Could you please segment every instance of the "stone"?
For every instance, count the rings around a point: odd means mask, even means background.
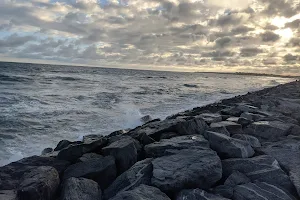
[[[221,121],[223,122],[213,123],[212,124],[211,123],[210,128],[216,128],[225,127],[231,135],[232,134],[239,134],[243,133],[242,127],[241,125],[234,122],[228,121]]]
[[[70,144],[74,144],[74,142],[71,142],[67,140],[61,140],[57,145],[55,149],[54,150],[54,151],[58,151],[69,146]],[[81,142],[76,142],[76,144],[79,144],[83,142]]]
[[[94,180],[95,181],[99,184],[102,190],[106,188],[115,180],[117,172],[115,164],[115,160],[112,156],[108,156],[103,158],[90,160],[86,162],[82,162],[74,164],[67,168],[64,174],[63,180],[67,180],[69,178],[74,177],[76,178],[81,177]]]
[[[152,159],[151,158],[147,158],[147,159],[140,161],[136,163],[129,169],[119,176],[116,179],[105,191],[104,189],[104,199],[109,199],[116,195],[119,192],[131,190],[137,187],[142,184],[148,185],[151,183],[152,171],[153,170],[152,163]]]
[[[140,120],[141,122],[146,123],[152,120],[151,116],[150,115],[146,115],[140,118]]]
[[[51,148],[45,148],[41,153],[41,155],[45,155],[53,152],[53,149]]]
[[[233,200],[295,200],[297,199],[293,197],[280,188],[268,183],[262,182],[257,182],[255,183],[248,183],[243,185],[239,185],[234,188],[234,191]]]
[[[177,133],[173,132],[165,132],[167,133],[162,133],[159,140],[166,139],[170,139],[170,138],[179,136]]]
[[[244,130],[246,134],[251,135],[256,137],[260,140],[265,141],[275,141],[279,140],[279,138],[287,135],[292,126],[291,124],[287,124],[279,121],[259,121],[251,124]]]
[[[232,135],[232,139],[233,138],[245,141],[249,143],[249,145],[250,145],[254,148],[262,147],[261,146],[261,144],[259,140],[255,137],[250,135],[244,134],[234,134],[236,135]]]
[[[251,121],[258,121],[264,118],[266,116],[258,114],[256,114],[247,112],[243,112],[245,113],[242,113],[240,117],[243,118],[247,119]]]
[[[18,200],[17,197],[16,191],[12,190],[0,190],[0,200]]]
[[[209,131],[215,132],[223,134],[227,136],[231,136],[231,135],[226,128],[227,127],[222,126],[220,127],[216,127],[210,128],[212,127],[208,128],[208,132]],[[204,136],[207,140],[207,132],[206,133],[205,131]]]
[[[219,180],[221,179],[222,175],[222,168],[221,164],[220,159],[214,151],[210,150],[188,149],[180,150],[176,154],[168,156],[157,158],[152,161],[153,167],[153,176],[151,180],[152,185],[156,186],[163,191],[167,193],[174,193],[188,187],[198,187],[204,189],[208,189]]]
[[[140,185],[140,186],[132,190],[128,191],[124,191],[119,193],[114,197],[109,200],[171,200],[169,197],[158,189],[154,187],[145,185]]]
[[[226,198],[231,199],[233,195],[233,187],[228,185],[220,185],[214,188],[213,189],[213,193]]]
[[[203,190],[196,188],[198,189],[187,189],[180,191],[178,195],[176,195],[176,200],[229,200],[229,199],[219,196],[209,193]]]
[[[24,175],[20,184],[17,191],[18,198],[21,200],[51,200],[55,197],[58,187],[60,183],[59,175],[56,169],[52,167],[48,166],[42,166],[34,169],[30,172],[29,173]]]
[[[236,107],[229,107],[221,110],[221,114],[233,116],[238,117],[242,114],[243,111],[242,111]]]
[[[174,137],[170,139],[164,139],[159,142],[156,142],[145,146],[144,148],[146,156],[147,157],[159,157],[167,155],[171,155],[173,153],[169,150],[193,149],[198,149],[196,148],[205,149],[209,148],[209,144],[207,140],[201,135],[185,135],[187,136],[182,136]]]
[[[220,114],[216,113],[203,113],[199,115],[199,116],[203,118],[204,121],[208,124],[219,122],[223,121],[222,120],[222,116]]]
[[[232,187],[237,185],[244,184],[251,182],[251,181],[247,176],[242,173],[238,171],[234,171],[226,180],[224,183],[224,185],[232,186]]]
[[[255,152],[254,152],[253,148],[249,145],[249,143],[238,139],[232,138],[223,134],[207,131],[208,140],[211,148],[217,152],[220,157],[225,158],[247,158],[253,156]]]
[[[103,158],[103,156],[99,154],[93,153],[86,153],[88,154],[83,154],[78,160],[77,162],[86,162],[90,160],[95,159]]]
[[[233,122],[238,123],[239,117],[230,117],[226,119],[226,121],[230,121]]]
[[[253,122],[253,121],[246,118],[240,117],[237,122],[237,123],[242,125],[242,127],[245,127]]]
[[[61,200],[101,200],[102,192],[97,182],[94,181],[89,179],[81,178],[77,178],[71,177],[64,182],[61,196]]]
[[[139,155],[140,152],[142,147],[138,141],[132,138],[127,136],[128,137],[121,138],[121,139],[114,142],[108,146],[103,148],[102,150],[102,154],[105,155],[110,155],[114,157],[116,161],[117,170],[119,174],[123,173],[125,171],[130,168],[133,164],[137,162]]]
[[[237,106],[237,110],[238,109],[242,112],[256,112],[260,109],[259,108],[251,105],[244,104],[240,104]]]

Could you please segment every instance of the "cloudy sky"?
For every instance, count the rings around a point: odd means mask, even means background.
[[[271,73],[300,74],[300,0],[0,0],[0,60],[13,61],[52,63],[63,63],[87,65],[123,67],[146,69],[161,69],[185,71],[245,71]]]

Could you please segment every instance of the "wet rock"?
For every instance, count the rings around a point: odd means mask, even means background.
[[[238,123],[239,117],[230,117],[225,120],[233,122]]]
[[[112,183],[116,177],[117,172],[116,171],[115,160],[112,156],[108,156],[103,158],[90,160],[86,162],[82,162],[74,164],[67,168],[64,174],[63,180],[67,180],[69,178],[73,177],[78,178],[76,177],[81,177],[94,180],[95,181],[100,185],[101,189],[104,189]]]
[[[104,199],[108,199],[114,196],[119,192],[131,190],[140,185],[143,184],[149,185],[151,181],[152,171],[153,167],[151,162],[152,160],[153,159],[150,158],[140,161],[135,164],[128,170],[119,176],[117,178],[105,191],[104,189]]]
[[[216,113],[202,113],[204,114],[200,114],[200,118],[201,116],[207,124],[215,123],[223,121],[222,120],[222,116],[220,114]]]
[[[64,182],[64,183],[62,191],[61,200],[101,200],[102,193],[100,188],[99,187],[98,183],[92,180],[83,178],[76,178],[72,177],[68,179]]]
[[[251,113],[247,112],[243,112],[245,113],[242,113],[240,117],[243,118],[253,121],[258,121],[264,118],[265,116],[258,114]]]
[[[278,187],[264,182],[258,182],[254,183],[248,183],[243,185],[239,185],[234,188],[234,193],[233,200],[256,200],[260,199],[265,200],[296,200],[292,196],[286,193],[285,191]]]
[[[253,136],[245,134],[236,134],[231,137],[233,138],[245,141],[249,143],[253,148],[256,148],[261,147],[261,144],[257,138]]]
[[[54,151],[58,151],[69,146],[69,145],[73,143],[67,140],[61,140],[57,145],[55,149],[54,150]],[[82,142],[78,142],[78,144],[80,143]]]
[[[233,186],[239,185],[241,184],[245,184],[251,182],[251,181],[247,176],[242,173],[241,173],[238,171],[234,171],[226,180],[224,184],[224,185]]]
[[[119,175],[120,174],[130,168],[133,164],[137,162],[139,154],[142,148],[138,141],[130,137],[125,137],[114,142],[108,146],[103,148],[102,151],[103,155],[110,155],[114,157],[116,161],[116,164]]]
[[[227,136],[230,136],[231,135],[226,128],[227,127],[222,126],[221,127],[217,127],[209,128],[208,131],[215,132],[223,134]],[[206,133],[205,131],[204,136],[207,140],[207,132]]]
[[[113,198],[110,199],[112,200],[170,200],[170,199],[167,195],[162,192],[157,188],[145,185],[140,185],[140,186],[132,190],[128,191],[124,191],[119,193]]]
[[[244,141],[226,136],[226,135],[214,132],[207,131],[208,140],[211,148],[216,151],[217,151],[218,155],[222,157],[223,158],[247,158],[253,156],[255,152],[254,152],[253,148],[249,145],[249,143]]]
[[[223,122],[213,123],[210,125],[210,128],[218,128],[225,127],[231,135],[232,134],[239,134],[243,133],[242,127],[241,125],[234,122],[228,121],[221,121]]]
[[[229,107],[221,110],[221,114],[233,116],[238,117],[242,114],[243,111],[242,111],[236,107]]]
[[[16,191],[12,190],[0,190],[0,199],[3,200],[18,200],[17,197]]]
[[[96,159],[103,158],[103,156],[95,153],[86,153],[88,154],[83,154],[82,157],[81,156],[78,160],[78,162],[86,162],[90,160]]]
[[[211,150],[186,149],[184,150],[179,150],[177,154],[157,158],[152,161],[153,167],[153,176],[151,180],[152,184],[167,193],[174,193],[185,188],[190,187],[198,187],[204,189],[210,188],[213,184],[220,180],[222,172],[222,168],[221,163],[219,158],[215,152]]]
[[[220,185],[218,186],[213,189],[213,193],[226,198],[231,199],[233,195],[233,187],[228,185]]]
[[[159,157],[174,154],[170,151],[174,150],[189,149],[205,149],[209,148],[209,144],[207,140],[201,135],[188,135],[186,136],[182,136],[174,137],[170,139],[164,139],[159,142],[157,142],[147,145],[144,147],[145,153],[147,157]]]
[[[240,104],[237,106],[237,110],[238,109],[243,112],[258,112],[259,110],[260,109],[256,107],[251,105],[244,104]]]
[[[34,169],[23,177],[19,187],[18,186],[17,194],[19,199],[22,200],[51,200],[55,197],[57,190],[58,187],[60,183],[59,175],[56,169],[52,167],[46,166],[42,166]]]
[[[41,153],[41,155],[45,155],[53,152],[53,149],[51,148],[45,148]]]
[[[141,119],[141,122],[146,123],[152,120],[151,116],[150,115],[146,115],[146,116],[141,117],[140,121]]]
[[[178,133],[172,132],[165,132],[167,133],[162,133],[160,137],[160,140],[165,139],[170,139],[170,138],[179,136]]]
[[[246,118],[240,117],[237,122],[237,123],[242,125],[242,127],[244,127],[252,123],[253,121]]]
[[[180,191],[178,195],[176,196],[176,200],[229,200],[229,199],[219,196],[212,194],[200,189],[188,189]]]

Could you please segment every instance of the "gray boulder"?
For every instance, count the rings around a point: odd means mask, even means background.
[[[244,184],[251,182],[251,181],[247,176],[242,173],[238,171],[234,171],[226,180],[224,183],[224,185],[232,186],[232,187],[237,185]]]
[[[12,190],[0,190],[0,200],[18,200],[17,197],[16,191]]]
[[[145,185],[140,185],[140,186],[132,190],[128,191],[124,191],[119,193],[114,197],[109,200],[170,200],[170,199],[167,195],[162,192],[157,188]]]
[[[164,139],[159,142],[157,142],[147,145],[144,147],[145,153],[147,157],[159,157],[172,154],[171,150],[192,149],[205,149],[209,148],[209,144],[207,140],[201,135],[185,135],[187,136],[182,136],[174,137],[170,139]]]
[[[103,148],[102,150],[102,154],[105,155],[110,155],[114,157],[116,161],[116,164],[119,175],[120,174],[130,168],[133,164],[137,162],[138,158],[140,152],[142,147],[138,141],[132,138],[127,136],[119,139],[108,146]]]
[[[233,187],[228,185],[220,185],[214,188],[213,189],[213,193],[226,198],[231,199],[233,195]]]
[[[176,196],[176,200],[229,200],[229,199],[219,196],[212,194],[200,189],[188,189],[180,191],[178,195]]]
[[[226,128],[227,127],[222,126],[220,127],[215,127],[211,128],[213,127],[208,128],[208,132],[209,131],[215,132],[223,134],[227,136],[231,136],[231,135]],[[205,131],[204,136],[207,140],[207,132],[206,133]]]
[[[66,180],[72,177],[81,177],[94,180],[95,181],[99,184],[102,190],[106,188],[111,184],[116,177],[117,172],[116,171],[115,160],[112,156],[108,156],[103,158],[90,160],[86,162],[82,162],[74,164],[67,168],[64,174],[63,180]]]
[[[56,169],[52,167],[46,166],[42,166],[34,169],[29,173],[24,175],[20,184],[17,191],[18,198],[21,200],[51,200],[55,197],[57,190],[58,187],[60,183],[59,175]]]
[[[261,144],[259,140],[255,137],[250,135],[244,134],[234,134],[236,135],[232,135],[232,139],[233,138],[245,141],[249,143],[253,148],[256,148],[261,147]]]
[[[167,193],[173,193],[183,189],[188,188],[198,187],[204,189],[210,188],[213,184],[217,182],[222,176],[222,168],[221,164],[220,159],[214,151],[210,150],[188,149],[180,150],[176,154],[168,156],[157,158],[152,161],[153,167],[153,176],[151,180],[152,184]]]
[[[242,114],[243,110],[242,112],[239,108],[235,107],[229,107],[221,110],[221,114],[233,116],[238,117]]]
[[[231,134],[242,134],[243,132],[242,127],[241,125],[231,121],[221,121],[223,122],[214,123],[210,124],[210,128],[218,128],[225,127],[227,131]]]
[[[143,160],[136,163],[129,169],[119,176],[116,179],[105,191],[104,189],[104,199],[108,199],[114,196],[119,192],[131,190],[140,185],[143,184],[149,185],[151,183],[152,171],[153,169],[151,160],[153,159],[149,158],[144,160]]]
[[[223,121],[222,120],[222,116],[220,114],[216,113],[203,113],[199,115],[199,116],[203,118],[204,121],[208,124],[219,122]]]
[[[214,132],[207,131],[207,135],[210,146],[213,150],[217,151],[218,154],[223,158],[247,158],[253,156],[255,152],[254,152],[253,148],[249,145],[249,143],[244,141],[226,136],[226,135]]]
[[[239,116],[242,118],[243,118],[247,119],[251,121],[258,121],[264,118],[266,116],[258,114],[257,114],[246,112],[243,113]]]
[[[41,155],[45,155],[53,152],[53,149],[51,148],[45,148],[41,153]]]
[[[167,133],[162,133],[159,140],[166,139],[170,139],[170,138],[179,136],[178,133],[172,132],[165,132]]]
[[[95,159],[103,158],[103,156],[99,154],[93,153],[86,153],[88,154],[83,154],[78,160],[77,162],[86,162],[90,160]]]
[[[99,187],[98,183],[92,180],[83,178],[76,178],[72,177],[68,179],[64,182],[64,183],[62,191],[61,200],[101,200],[102,193],[100,188]]]

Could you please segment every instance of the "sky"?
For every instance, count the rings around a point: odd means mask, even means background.
[[[187,71],[247,72],[300,75],[300,0],[139,0],[0,0],[0,61],[30,62],[95,66],[106,66],[143,69]]]

